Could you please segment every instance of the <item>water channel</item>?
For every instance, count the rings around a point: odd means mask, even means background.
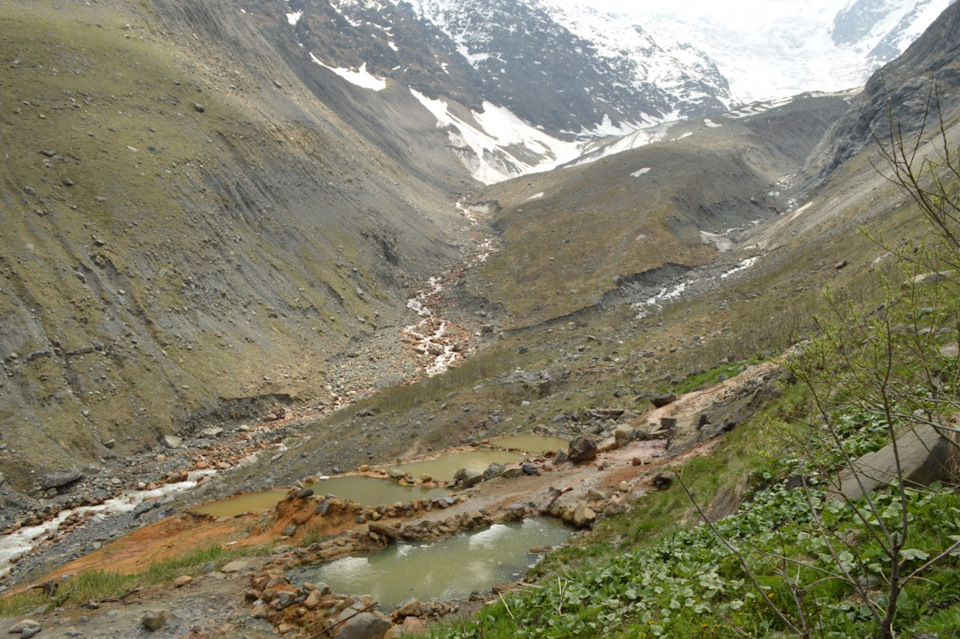
[[[297,581],[321,582],[330,586],[335,592],[360,595],[369,594],[384,610],[389,610],[414,596],[423,601],[464,598],[474,591],[488,591],[496,584],[518,580],[540,557],[530,549],[563,544],[571,530],[553,518],[539,517],[503,524],[496,524],[486,529],[458,534],[444,541],[431,543],[397,543],[369,556],[353,556],[301,569],[297,575]]]

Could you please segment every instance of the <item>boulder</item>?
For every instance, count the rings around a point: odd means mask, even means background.
[[[321,591],[317,589],[313,589],[307,597],[303,604],[304,607],[310,610],[312,610],[319,606],[322,600],[322,595]]]
[[[19,634],[21,639],[28,639],[38,634],[42,629],[41,625],[36,621],[32,619],[24,619],[10,628],[9,633],[12,634]]]
[[[420,600],[416,598],[412,598],[403,604],[402,604],[396,612],[397,618],[418,617],[423,614],[423,609]]]
[[[148,610],[141,619],[141,625],[148,631],[153,632],[163,627],[171,618],[171,613],[167,610]]]
[[[376,612],[364,612],[357,614],[352,609],[347,609],[341,615],[345,622],[337,628],[335,636],[338,639],[382,639],[392,624],[384,615]]]
[[[670,437],[671,431],[666,429],[654,427],[652,429],[640,431],[637,432],[637,439],[643,441],[647,441],[659,439],[666,439]]]
[[[663,471],[656,474],[653,480],[654,487],[659,490],[663,490],[670,487],[674,482],[676,477],[674,473],[670,471]]]
[[[45,490],[63,487],[78,481],[84,477],[83,473],[78,469],[74,467],[69,467],[56,470],[41,476],[38,480],[40,487]]]
[[[507,468],[501,473],[500,477],[507,479],[514,479],[523,475],[523,470],[522,466],[512,466]]]
[[[569,460],[575,463],[584,463],[592,461],[597,457],[598,449],[596,442],[592,438],[580,436],[570,441],[568,455]]]
[[[229,574],[230,573],[237,573],[249,570],[253,567],[249,562],[242,560],[233,560],[222,567],[221,572]]]
[[[580,502],[575,506],[572,517],[572,521],[574,525],[581,528],[591,526],[597,518],[597,513],[585,502]]]
[[[921,486],[928,485],[936,481],[952,480],[953,445],[945,433],[929,425],[919,425],[897,437],[897,456],[895,457],[892,443],[877,451],[864,455],[852,463],[852,467],[842,471],[831,486],[831,494],[835,498],[859,499],[878,487],[897,481],[896,461],[898,456],[903,479],[906,483]]]
[[[423,623],[419,618],[411,616],[404,619],[404,621],[401,627],[401,635],[413,635],[422,634],[426,628]]]
[[[611,517],[620,514],[625,511],[625,507],[622,502],[616,501],[611,501],[604,506],[602,513],[604,517]]]
[[[382,536],[391,541],[395,540],[399,537],[400,533],[399,529],[384,523],[374,522],[369,523],[369,530]]]
[[[536,476],[540,474],[540,470],[535,464],[524,463],[521,467],[522,471],[524,475],[532,476]]]
[[[163,442],[165,446],[172,449],[179,448],[182,444],[182,438],[174,435],[167,435],[163,437]]]
[[[661,408],[674,402],[677,400],[677,395],[673,393],[666,393],[668,394],[659,395],[651,398],[651,402],[655,408]]]
[[[495,462],[490,464],[488,468],[484,472],[482,476],[483,480],[486,481],[502,475],[505,470],[506,469],[504,465]]]
[[[616,443],[621,446],[635,439],[636,437],[636,430],[628,425],[619,425],[614,431],[614,438]]]
[[[455,479],[460,486],[466,488],[472,487],[483,481],[483,475],[478,472],[464,468],[456,472]]]
[[[294,604],[297,597],[296,593],[289,591],[282,591],[278,593],[274,603],[277,610],[282,610]]]

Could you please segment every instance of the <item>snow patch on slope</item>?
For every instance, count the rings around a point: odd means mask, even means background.
[[[349,69],[333,67],[326,64],[319,59],[311,52],[309,57],[317,64],[333,72],[354,85],[379,92],[385,89],[387,85],[386,80],[373,75],[366,70],[366,63],[362,64],[358,70],[354,71]]]
[[[452,112],[448,103],[442,99],[432,99],[411,88],[412,95],[438,120],[438,127],[447,127],[452,145],[467,152],[461,154],[461,158],[479,182],[490,184],[525,174],[546,171],[573,160],[580,155],[582,143],[559,140],[535,128],[512,113],[509,109],[485,101],[481,112],[468,111],[469,116],[459,117]]]
[[[618,138],[593,141],[586,144],[580,157],[570,164],[574,166],[586,164],[620,153],[636,149],[665,139],[669,130],[674,123],[666,123],[638,130]]]

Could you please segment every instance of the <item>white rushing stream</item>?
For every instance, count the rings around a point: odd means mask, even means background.
[[[55,518],[35,526],[25,526],[14,532],[0,537],[0,577],[8,573],[17,559],[45,543],[56,539],[64,522],[75,514],[85,519],[103,519],[112,515],[133,511],[137,506],[146,501],[159,499],[194,488],[202,477],[213,474],[213,470],[192,471],[184,482],[166,484],[154,490],[142,490],[128,491],[117,497],[105,501],[100,505],[78,507],[60,512]]]

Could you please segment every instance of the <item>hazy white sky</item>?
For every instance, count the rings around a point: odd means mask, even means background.
[[[559,4],[577,4],[586,5],[605,12],[630,14],[642,16],[657,15],[671,15],[688,20],[707,19],[724,23],[730,26],[736,25],[746,28],[757,27],[767,22],[778,22],[790,17],[825,12],[833,16],[849,4],[848,0],[672,0],[653,2],[649,1],[611,0],[553,0]]]

